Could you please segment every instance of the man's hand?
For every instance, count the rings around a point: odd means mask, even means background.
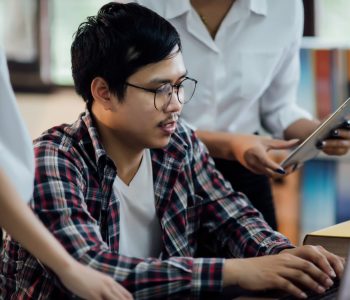
[[[338,256],[328,251],[321,246],[314,246],[308,245],[306,246],[299,247],[292,249],[287,249],[282,251],[281,253],[289,253],[296,256],[309,261],[313,263],[330,276],[333,277],[341,277],[344,269],[345,259]]]
[[[280,254],[253,258],[241,259],[226,259],[223,272],[224,280],[224,286],[233,285],[237,285],[245,289],[256,291],[270,289],[279,289],[287,292],[299,298],[306,298],[305,290],[310,289],[318,293],[322,293],[331,286],[333,285],[333,280],[335,276],[341,276],[344,268],[344,259],[332,254],[319,246],[303,246],[298,248],[283,250]]]

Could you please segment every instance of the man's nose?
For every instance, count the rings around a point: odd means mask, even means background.
[[[169,111],[173,112],[177,112],[182,110],[182,108],[183,104],[179,101],[177,93],[174,88],[174,90],[172,92],[170,100],[168,103],[168,104],[165,109],[165,111],[169,112]]]

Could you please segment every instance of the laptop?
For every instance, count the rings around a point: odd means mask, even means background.
[[[335,284],[323,294],[318,294],[313,292],[309,293],[307,299],[316,300],[350,300],[350,252],[349,252],[344,271],[342,279],[335,282]],[[241,289],[237,289],[235,286],[224,291],[223,299],[228,300],[277,300],[294,300],[299,298],[288,295],[282,292],[275,291],[259,292],[254,292],[248,291]]]

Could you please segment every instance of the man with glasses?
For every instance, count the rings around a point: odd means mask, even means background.
[[[220,293],[225,286],[236,285],[253,290],[281,288],[298,297],[306,297],[302,289],[307,287],[321,292],[331,285],[333,277],[341,275],[344,261],[321,248],[309,247],[294,248],[285,237],[271,229],[242,193],[235,192],[216,169],[205,147],[179,118],[184,103],[190,101],[198,82],[188,76],[183,61],[179,36],[173,26],[155,13],[137,4],[110,3],[102,7],[98,14],[80,25],[71,48],[73,75],[76,91],[87,102],[87,109],[74,124],[55,127],[42,134],[35,142],[36,166],[35,188],[32,201],[33,209],[50,230],[76,259],[111,276],[131,291],[136,299],[164,299],[172,296],[182,299],[187,296],[196,298],[209,293]],[[7,243],[3,256],[3,287],[13,299],[66,299],[71,296],[55,279],[53,274],[44,269],[16,241],[12,240]]]
[[[194,93],[197,84],[197,80],[190,78],[186,76],[185,78],[178,83],[173,85],[169,83],[162,84],[159,88],[153,89],[142,87],[126,82],[126,85],[146,91],[150,92],[154,94],[154,106],[157,110],[161,111],[166,110],[172,98],[175,87],[178,101],[182,104],[187,103],[192,97]]]

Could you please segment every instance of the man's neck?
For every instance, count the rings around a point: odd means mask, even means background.
[[[109,157],[113,160],[117,168],[117,173],[119,178],[128,186],[132,180],[137,173],[141,164],[144,153],[144,150],[136,152],[129,149],[122,148],[124,147],[118,147],[117,145],[107,144],[105,148]]]
[[[144,152],[145,149],[135,149],[130,143],[130,138],[126,137],[119,137],[113,132],[108,128],[101,123],[96,120],[96,124],[101,140],[101,142],[106,151],[108,156],[112,159],[117,168],[118,177],[127,185],[132,181],[138,170],[141,163]]]

